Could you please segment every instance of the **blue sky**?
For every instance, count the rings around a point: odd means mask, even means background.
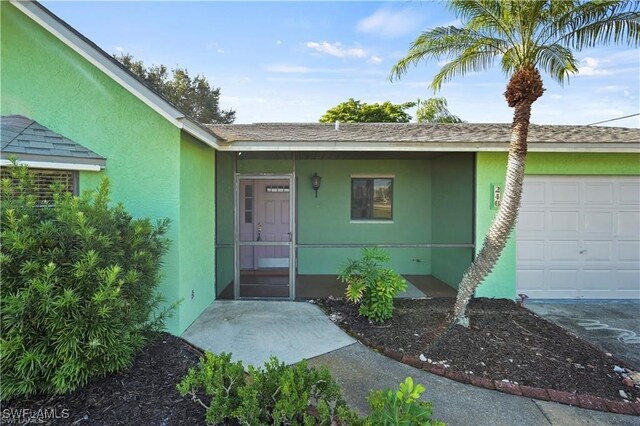
[[[45,1],[44,5],[109,53],[126,52],[148,64],[165,64],[170,68],[178,66],[188,69],[191,74],[204,74],[214,86],[221,88],[221,107],[237,110],[236,123],[269,122],[315,122],[329,108],[352,97],[367,103],[389,101],[400,103],[434,96],[428,85],[438,68],[438,63],[424,63],[413,69],[399,81],[389,82],[388,73],[393,64],[404,55],[411,41],[423,30],[442,25],[455,24],[457,20],[440,1],[360,2],[239,2],[55,2]],[[587,124],[640,112],[640,55],[637,49],[625,46],[608,46],[577,52],[581,70],[563,88],[544,75],[546,93],[534,104],[532,122],[538,124]],[[469,122],[510,122],[512,111],[503,100],[506,78],[497,67],[489,73],[470,74],[445,85],[437,95],[447,97],[450,111]],[[607,123],[615,126],[640,127],[640,117],[636,117]]]

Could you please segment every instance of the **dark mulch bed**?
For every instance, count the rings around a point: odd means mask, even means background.
[[[88,385],[71,394],[53,397],[34,397],[11,401],[2,407],[3,417],[10,412],[4,410],[29,410],[33,417],[48,418],[41,424],[69,425],[79,426],[90,425],[195,425],[204,424],[205,409],[188,397],[181,397],[176,388],[176,384],[186,375],[189,368],[196,365],[199,357],[193,349],[182,339],[163,333],[159,338],[148,345],[137,355],[131,368],[119,373],[104,378],[92,380]]]
[[[455,326],[437,344],[430,348],[437,330],[441,330],[448,312],[452,309],[454,299],[396,299],[393,318],[382,324],[371,324],[366,318],[358,316],[357,307],[341,299],[317,299],[317,303],[329,314],[339,314],[338,324],[355,337],[363,337],[373,344],[418,357],[422,354],[435,363],[441,362],[453,369],[496,380],[508,380],[523,385],[585,394],[622,401],[619,391],[623,389],[632,400],[640,396],[638,389],[622,384],[620,376],[614,372],[614,365],[626,367],[624,363],[609,356],[596,347],[525,309],[519,307],[512,301],[488,299],[475,299],[471,301],[467,313],[470,319],[470,328]]]

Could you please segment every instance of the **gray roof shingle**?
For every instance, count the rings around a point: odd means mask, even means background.
[[[43,126],[32,119],[19,115],[0,116],[0,139],[2,152],[1,157],[5,159],[12,155],[20,154],[18,159],[25,160],[50,161],[55,156],[56,162],[63,161],[104,166],[106,162],[105,158],[75,142]]]
[[[340,123],[337,131],[334,124],[316,123],[258,123],[254,124],[206,125],[209,129],[229,143],[242,141],[247,142],[383,142],[409,143],[414,142],[437,143],[462,143],[466,142],[481,143],[509,143],[511,134],[511,124],[474,124],[470,123],[448,124],[386,123]],[[611,143],[636,144],[640,143],[640,129],[607,127],[551,125],[530,125],[528,143],[556,143],[561,144],[584,143]]]

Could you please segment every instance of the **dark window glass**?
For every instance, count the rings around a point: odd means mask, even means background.
[[[393,216],[393,210],[392,206],[393,202],[393,179],[389,178],[353,178],[351,189],[351,220],[392,220]]]
[[[392,219],[392,203],[393,183],[392,179],[373,179],[373,219]]]

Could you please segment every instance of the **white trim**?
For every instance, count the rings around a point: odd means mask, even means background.
[[[395,179],[396,176],[393,174],[352,174],[351,173],[350,178],[359,178],[378,179]]]
[[[217,149],[230,152],[245,151],[298,151],[302,152],[325,151],[384,152],[509,152],[509,143],[475,142],[348,142],[324,141],[264,141],[237,141],[220,145]],[[528,147],[528,152],[613,153],[640,153],[640,143],[543,143],[529,142]]]
[[[97,50],[32,2],[11,0],[11,4],[64,43],[93,65],[119,84],[176,127],[185,131],[213,148],[219,148],[217,138],[203,130],[200,126],[184,116],[181,112],[112,62],[103,52]]]
[[[99,172],[104,168],[100,166],[92,164],[63,163],[50,162],[28,161],[20,161],[19,159],[18,164],[27,166],[31,168],[46,169],[62,170],[85,171],[90,171]],[[9,160],[2,159],[0,162],[0,166],[8,166],[13,163]]]
[[[367,219],[357,220],[351,219],[349,224],[394,224],[394,220],[388,220],[372,219],[374,220]]]

